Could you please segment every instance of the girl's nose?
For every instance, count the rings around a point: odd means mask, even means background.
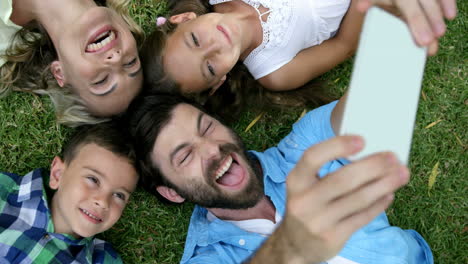
[[[122,55],[122,51],[119,49],[113,49],[111,50],[110,50],[106,57],[106,61],[110,63],[120,63]]]

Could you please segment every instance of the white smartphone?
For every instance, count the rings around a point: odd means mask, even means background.
[[[393,151],[402,163],[407,164],[423,75],[426,56],[426,49],[416,45],[406,23],[383,10],[373,6],[368,11],[366,15],[353,68],[349,90],[339,134],[355,134],[363,136],[366,142],[363,151],[348,159],[352,160],[358,159],[373,153],[383,151]]]

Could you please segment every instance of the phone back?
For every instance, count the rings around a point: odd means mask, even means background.
[[[368,12],[365,19],[355,60],[343,118],[340,129],[340,134],[357,134],[363,136],[366,142],[364,150],[349,159],[353,160],[379,151],[393,151],[402,163],[407,164],[410,149],[412,136],[426,57],[426,49],[417,46],[414,42],[406,24],[399,19],[376,7],[372,7]]]

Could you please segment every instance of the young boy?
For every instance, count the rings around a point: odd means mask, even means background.
[[[135,161],[133,151],[130,144],[114,125],[107,123],[83,128],[77,132],[63,150],[63,160],[56,156],[51,163],[50,176],[39,169],[33,171],[22,177],[16,174],[0,173],[0,263],[122,263],[121,259],[108,243],[92,237],[97,234],[105,231],[114,225],[120,217],[138,181],[138,175],[134,167]]]

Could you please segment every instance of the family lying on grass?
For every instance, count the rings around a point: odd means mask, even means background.
[[[365,142],[358,136],[335,136],[341,121],[346,96],[307,113],[280,143],[264,152],[246,151],[239,136],[214,115],[221,113],[208,110],[217,93],[224,91],[235,95],[230,102],[218,101],[218,106],[236,105],[247,96],[239,87],[261,94],[263,89],[284,90],[297,88],[311,90],[307,85],[309,81],[349,57],[355,50],[364,11],[371,5],[371,0],[329,1],[323,5],[301,1],[208,1],[172,1],[172,17],[158,19],[157,30],[145,41],[140,63],[134,36],[141,32],[128,15],[128,1],[10,0],[1,3],[0,45],[2,49],[1,92],[16,90],[47,94],[52,98],[59,122],[75,126],[86,124],[65,145],[61,158],[55,157],[49,171],[35,170],[24,176],[8,173],[1,173],[0,228],[0,263],[105,263],[122,262],[110,245],[93,236],[110,228],[119,218],[139,180],[143,187],[160,198],[175,203],[190,201],[196,204],[190,223],[181,263],[434,263],[431,250],[423,238],[414,230],[404,230],[390,225],[384,211],[392,202],[395,191],[409,181],[409,170],[391,153],[379,153],[352,163],[342,158],[361,150]],[[429,53],[435,53],[438,39],[446,32],[443,18],[454,18],[456,11],[455,0],[421,1],[378,0],[374,2],[402,15],[409,25],[418,44],[429,45]],[[107,119],[117,115],[115,120],[94,125]],[[301,44],[295,45],[287,36]]]

